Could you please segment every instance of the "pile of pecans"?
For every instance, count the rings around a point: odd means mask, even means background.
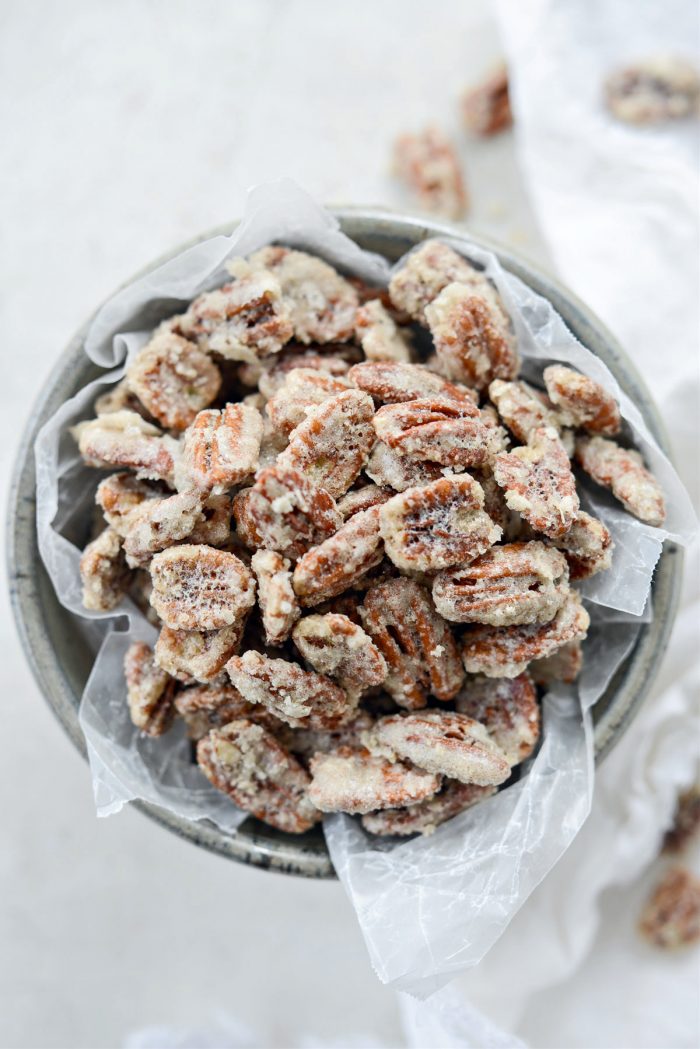
[[[385,290],[343,277],[321,259],[283,247],[269,247],[229,264],[232,281],[193,300],[186,312],[164,321],[129,366],[124,380],[96,403],[97,417],[74,428],[86,464],[116,470],[99,482],[95,497],[106,527],[84,550],[81,563],[85,608],[111,611],[128,591],[161,630],[154,649],[136,642],[127,653],[125,668],[130,715],[138,730],[157,737],[184,718],[202,772],[237,805],[280,830],[299,834],[333,811],[361,814],[367,831],[384,836],[425,832],[496,791],[536,746],[540,730],[537,687],[577,678],[589,619],[572,582],[609,568],[613,543],[605,525],[580,509],[571,459],[643,521],[659,525],[664,520],[664,497],[638,454],[611,440],[621,428],[617,405],[597,382],[558,364],[544,369],[545,393],[518,379],[519,359],[513,327],[497,291],[481,272],[442,242],[429,240],[406,258]]]

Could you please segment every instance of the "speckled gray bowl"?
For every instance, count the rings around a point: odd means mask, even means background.
[[[33,447],[37,431],[59,406],[100,371],[81,352],[89,321],[82,326],[61,355],[36,404],[19,450],[9,504],[8,529],[8,558],[12,601],[22,643],[40,688],[72,741],[84,755],[85,746],[78,722],[78,704],[94,658],[94,648],[86,634],[84,621],[60,607],[38,554],[35,521],[35,482]],[[656,571],[653,587],[654,621],[642,628],[637,643],[594,709],[596,759],[600,760],[621,737],[648,692],[669,635],[676,610],[681,572],[681,555],[677,548],[667,544]],[[250,818],[233,837],[225,834],[207,820],[192,824],[152,805],[140,804],[139,808],[157,822],[189,840],[229,858],[278,871],[313,877],[335,876],[319,828],[300,837],[281,834]],[[503,266],[551,301],[578,339],[604,360],[624,390],[636,402],[661,447],[668,453],[668,439],[651,397],[628,357],[598,319],[572,294],[526,262],[494,244],[483,244],[497,253]],[[336,211],[345,232],[364,248],[380,253],[393,261],[428,236],[460,236],[460,229],[374,209],[349,209]],[[149,270],[188,246],[181,245],[146,269]],[[205,234],[230,232],[231,224]]]

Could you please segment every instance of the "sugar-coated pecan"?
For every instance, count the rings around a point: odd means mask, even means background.
[[[339,378],[346,375],[352,363],[355,363],[359,352],[356,347],[345,345],[318,346],[307,348],[300,344],[291,344],[279,356],[261,361],[254,365],[242,365],[239,370],[240,381],[247,385],[258,385],[260,394],[269,400],[284,383],[290,371],[301,368]]]
[[[134,469],[140,478],[172,482],[178,446],[176,441],[165,435],[156,427],[146,422],[141,416],[134,412],[121,410],[79,424],[73,428],[72,432],[78,442],[79,449],[87,465],[100,468],[116,467]]]
[[[221,673],[228,660],[238,651],[246,622],[242,617],[238,622],[220,629],[209,631],[187,630],[175,630],[167,626],[162,626],[155,648],[155,658],[158,665],[173,677],[186,683],[195,681],[205,683],[214,681]]]
[[[403,311],[414,320],[425,325],[425,307],[436,298],[443,289],[454,282],[466,283],[479,290],[487,283],[482,274],[465,259],[447,245],[437,240],[426,240],[414,251],[408,255],[393,275],[389,285],[389,296],[394,307]]]
[[[639,125],[656,123],[696,115],[700,107],[700,77],[695,66],[682,58],[668,54],[658,54],[637,62],[611,73],[605,81],[605,97],[608,109],[618,119],[624,122]]]
[[[383,657],[367,633],[358,625],[344,615],[328,613],[309,615],[296,624],[292,634],[295,645],[305,661],[318,672],[335,679],[349,692],[359,692],[381,684],[387,676],[387,667]]]
[[[436,612],[426,590],[412,579],[396,578],[377,584],[367,592],[361,612],[363,625],[386,661],[389,671],[383,687],[400,706],[413,709],[425,706],[429,695],[445,701],[454,698],[461,686],[464,676],[454,638],[447,624]]]
[[[438,398],[464,402],[478,403],[478,396],[475,391],[468,387],[450,382],[424,366],[390,361],[370,361],[352,366],[348,374],[349,379],[375,399],[385,403],[398,403],[420,399]]]
[[[460,283],[453,283],[444,288],[425,310],[426,321],[431,332],[438,357],[442,360],[446,375],[451,379],[461,381],[480,390],[486,388],[493,379],[512,379],[518,374],[519,364],[515,336],[511,329],[510,320],[495,290],[487,283],[476,290],[472,286]]]
[[[371,729],[375,720],[366,710],[358,710],[351,719],[335,730],[327,730],[291,728],[282,723],[275,733],[285,747],[306,764],[316,753],[329,753],[343,747],[362,748],[362,734]]]
[[[293,581],[294,590],[303,606],[315,605],[340,594],[357,583],[364,574],[381,562],[384,551],[379,525],[380,506],[376,506],[355,514],[333,535],[318,546],[311,549],[299,560],[294,570]]]
[[[302,471],[315,486],[322,487],[335,498],[343,495],[350,487],[364,465],[374,440],[372,421],[374,410],[372,398],[367,394],[358,390],[347,390],[330,398],[309,412],[305,420],[294,429],[290,436],[289,444],[278,460],[279,465]]]
[[[551,537],[559,537],[569,530],[579,509],[579,499],[568,456],[555,429],[546,427],[532,430],[527,445],[497,455],[493,464],[493,474],[497,482],[504,490],[508,506],[522,515],[534,529]]]
[[[153,421],[146,409],[137,396],[131,390],[125,377],[113,386],[108,388],[106,392],[96,399],[94,406],[95,416],[100,416],[124,410],[137,413],[148,421]]]
[[[109,611],[118,605],[129,586],[130,576],[120,537],[113,528],[109,527],[85,547],[80,560],[80,573],[82,585],[82,602],[84,608],[96,611]]]
[[[226,405],[223,410],[208,410],[200,412],[185,433],[176,473],[177,486],[181,491],[191,488],[204,493],[221,494],[251,475],[257,467],[263,431],[263,420],[259,411],[251,406],[239,403]]]
[[[696,783],[687,790],[679,794],[673,818],[673,824],[665,835],[663,852],[673,854],[683,852],[689,844],[696,840],[700,835],[700,783]]]
[[[611,436],[619,432],[621,425],[619,408],[615,400],[600,383],[582,374],[562,365],[551,365],[544,370],[543,377],[550,400],[558,408],[567,424],[586,429],[590,433]]]
[[[562,554],[540,542],[514,543],[493,547],[470,563],[438,573],[433,583],[433,599],[438,612],[446,619],[455,622],[481,623],[499,626],[550,622],[564,601],[568,590],[568,567]]]
[[[516,540],[522,532],[523,521],[520,515],[511,510],[506,503],[504,493],[487,467],[481,470],[470,470],[471,474],[480,485],[484,494],[484,509],[494,523],[502,529],[503,538],[509,540]]]
[[[508,74],[505,64],[500,63],[491,73],[480,82],[466,91],[462,98],[462,114],[465,125],[473,133],[480,136],[490,136],[496,134],[512,125],[512,115],[509,94]]]
[[[403,134],[395,141],[393,153],[393,169],[396,177],[402,181],[424,210],[453,219],[462,218],[469,206],[469,200],[458,156],[454,146],[439,128],[432,126],[416,134]]]
[[[456,709],[484,726],[492,740],[501,748],[511,766],[515,766],[528,758],[532,754],[540,734],[540,711],[533,681],[526,672],[517,677],[496,679],[483,676],[467,676],[464,687],[456,699]]]
[[[202,294],[192,302],[186,316],[187,329],[205,350],[216,352],[228,360],[253,361],[279,352],[292,336],[293,326],[288,304],[283,298],[279,281],[275,275],[263,269],[252,270],[243,260],[236,260],[232,267],[238,279],[218,289]]]
[[[392,762],[383,757],[373,755],[363,748],[341,747],[329,753],[317,753],[310,761],[312,781],[309,794],[313,802],[321,811],[360,814],[388,808],[397,808],[413,804],[432,796],[440,788],[440,777],[422,770],[409,767],[400,762]]]
[[[309,776],[296,759],[285,750],[263,726],[245,718],[239,718],[219,729],[214,729],[197,744],[197,762],[203,773],[217,789],[229,795],[240,808],[273,827],[289,833],[302,833],[309,830],[321,817],[309,798]]]
[[[350,699],[344,690],[323,675],[302,670],[297,664],[281,659],[271,659],[255,651],[247,651],[240,657],[234,656],[228,663],[226,668],[233,684],[247,701],[260,704],[280,719],[294,728],[334,729],[351,719],[358,701]]]
[[[96,491],[95,502],[102,510],[105,519],[118,535],[123,537],[127,534],[132,516],[137,509],[147,500],[161,497],[163,493],[159,488],[126,472],[120,472],[111,475],[100,482]]]
[[[486,729],[470,717],[456,712],[431,710],[414,713],[396,715],[380,719],[372,731],[373,736],[379,746],[425,770],[470,784],[482,786],[497,785],[509,778],[511,767],[504,752],[490,737]]]
[[[388,500],[392,494],[391,489],[380,487],[375,484],[369,484],[350,491],[338,501],[338,510],[345,522],[357,513],[380,505]]]
[[[464,635],[462,652],[465,668],[470,673],[483,674],[489,677],[516,677],[524,671],[532,660],[542,659],[551,655],[564,644],[585,639],[590,620],[578,594],[574,591],[570,591],[553,620],[545,624],[528,624],[508,627],[478,626],[472,628]]]
[[[501,531],[483,510],[483,490],[469,474],[458,477],[443,478],[421,487],[410,488],[389,500],[379,510],[381,531],[388,556],[400,570],[430,572],[471,561],[483,553],[501,537]]]
[[[156,664],[152,651],[148,645],[142,642],[135,642],[128,648],[124,661],[124,669],[127,687],[127,699],[131,720],[138,729],[149,736],[157,737],[163,734],[171,725],[175,712],[173,704],[176,682]]]
[[[294,623],[300,618],[301,610],[292,586],[291,562],[273,550],[257,550],[251,560],[251,567],[256,576],[258,587],[258,600],[262,615],[262,619],[267,645],[280,645],[289,637]]]
[[[233,537],[231,527],[232,501],[229,495],[220,495],[211,495],[202,502],[200,519],[188,537],[190,543],[218,547],[231,547]]]
[[[266,410],[274,429],[287,436],[301,423],[306,419],[309,410],[349,388],[352,384],[344,377],[334,377],[327,373],[308,368],[300,367],[287,372],[284,382],[268,401]]]
[[[546,426],[560,429],[561,421],[546,397],[523,381],[506,381],[497,378],[489,386],[489,397],[496,407],[500,418],[519,441],[526,442],[533,429]]]
[[[195,492],[187,492],[162,498],[148,499],[130,515],[124,542],[124,550],[128,565],[133,568],[147,566],[154,554],[172,546],[190,536],[198,522],[202,520],[200,496]]]
[[[258,476],[254,485],[238,494],[234,499],[233,510],[240,537],[252,550],[261,547],[274,550],[295,561],[308,550],[333,534],[340,527],[342,520],[332,497],[323,489],[314,486],[302,472],[280,465],[265,468]]]
[[[584,511],[579,510],[569,530],[562,535],[551,540],[554,545],[563,552],[569,566],[569,572],[571,580],[581,580],[611,567],[614,543],[610,532],[604,524]]]
[[[198,412],[215,400],[221,386],[221,374],[212,360],[193,343],[171,332],[163,331],[155,334],[129,365],[126,375],[129,387],[154,418],[166,429],[183,430],[193,421]]]
[[[597,483],[608,488],[630,513],[642,521],[655,527],[660,527],[664,522],[666,514],[664,494],[658,482],[645,466],[642,456],[637,451],[625,449],[614,442],[601,437],[586,438],[576,440],[575,458],[583,469]]]
[[[405,329],[399,328],[394,319],[379,298],[375,298],[360,306],[356,312],[355,325],[355,334],[368,361],[384,361],[407,362],[411,360],[411,352],[410,333]]]
[[[239,623],[255,602],[255,584],[252,574],[242,561],[233,554],[201,545],[184,544],[167,549],[155,555],[151,563],[151,575],[154,587],[151,602],[165,624],[173,629],[192,630],[216,630]]]
[[[668,950],[684,947],[700,941],[700,879],[685,867],[675,866],[668,870],[643,909],[639,924],[640,932],[654,946]]]
[[[448,780],[442,790],[431,798],[404,808],[382,810],[364,815],[361,821],[365,830],[376,836],[408,836],[420,833],[426,835],[433,833],[437,827],[478,803],[493,795],[497,788],[493,786],[481,786],[461,783],[456,780]]]
[[[295,338],[303,344],[342,342],[351,338],[354,330],[355,313],[359,302],[355,288],[329,265],[321,259],[302,252],[282,247],[265,247],[250,257],[252,266],[269,268],[279,281],[284,302],[289,311]]]
[[[387,405],[379,409],[374,418],[374,427],[378,438],[391,448],[410,458],[439,463],[444,466],[479,467],[489,462],[504,446],[503,431],[497,427],[470,401],[460,402],[434,397]]]
[[[415,486],[420,486],[443,477],[443,469],[439,464],[410,458],[381,441],[376,441],[365,467],[365,473],[380,486],[400,492]]]
[[[214,684],[202,684],[182,689],[176,693],[174,703],[177,714],[183,718],[186,724],[189,738],[197,742],[214,728],[221,728],[230,722],[239,718],[245,718],[260,724],[274,734],[287,727],[261,706],[248,703],[232,685],[218,682]]]
[[[545,687],[557,682],[572,684],[578,679],[583,663],[583,653],[580,641],[573,641],[563,645],[548,657],[534,660],[529,666],[529,672],[534,682],[539,685]]]

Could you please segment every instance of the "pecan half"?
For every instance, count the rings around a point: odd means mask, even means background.
[[[176,442],[134,412],[123,410],[103,415],[93,420],[83,422],[74,427],[72,432],[78,442],[79,449],[86,464],[97,468],[112,467],[135,469],[139,478],[172,482],[178,446]]]
[[[534,660],[529,666],[529,673],[536,684],[546,687],[556,682],[572,684],[578,679],[583,663],[583,653],[581,643],[576,640],[563,645],[550,656]]]
[[[440,792],[432,797],[404,808],[382,810],[364,815],[361,821],[365,830],[376,836],[407,836],[419,833],[425,835],[433,833],[437,827],[464,811],[496,793],[496,787],[461,783],[455,780],[449,780]]]
[[[263,433],[263,420],[258,409],[245,404],[229,404],[222,410],[209,410],[200,412],[185,433],[176,473],[177,486],[181,491],[191,488],[204,493],[221,494],[242,481],[256,470]]]
[[[413,804],[435,794],[440,785],[440,778],[423,770],[410,768],[399,762],[391,762],[383,757],[371,755],[366,749],[342,747],[330,753],[317,753],[310,761],[312,780],[309,794],[316,807],[324,812],[344,812],[352,814],[364,814],[378,809],[395,808]]]
[[[576,442],[575,457],[586,473],[599,484],[607,487],[629,512],[644,522],[655,527],[660,527],[666,519],[666,511],[664,495],[659,483],[645,466],[642,456],[636,451],[622,448],[614,442],[601,437],[579,438]]]
[[[626,123],[639,125],[656,123],[696,115],[700,106],[700,78],[696,67],[678,56],[660,54],[645,59],[613,72],[605,81],[605,97],[608,109],[618,119]]]
[[[163,494],[158,488],[126,472],[119,472],[111,475],[99,483],[94,500],[101,509],[105,519],[115,532],[123,538],[128,532],[132,515],[146,500],[157,498]]]
[[[493,474],[498,484],[504,489],[507,506],[521,514],[534,529],[551,537],[561,536],[570,529],[579,508],[579,499],[568,456],[555,428],[545,427],[532,430],[527,445],[497,455],[493,464]]]
[[[464,402],[478,403],[478,396],[475,391],[467,387],[450,382],[424,366],[407,363],[389,362],[366,362],[352,366],[347,376],[358,387],[368,393],[376,400],[386,403],[398,403],[420,399],[438,398]]]
[[[374,298],[361,305],[356,312],[355,325],[355,334],[368,361],[385,361],[408,362],[411,358],[410,333],[405,329],[399,328],[394,319],[379,298]]]
[[[294,570],[293,581],[294,590],[304,606],[314,605],[340,594],[358,582],[363,575],[382,561],[384,551],[379,522],[380,507],[376,506],[355,514],[331,537],[307,552],[298,562]]]
[[[483,725],[491,738],[503,751],[510,765],[514,766],[524,761],[532,754],[540,734],[540,712],[535,688],[531,678],[526,672],[515,678],[494,679],[483,676],[467,676],[464,687],[456,699],[456,709]]]
[[[591,433],[609,436],[617,434],[621,427],[621,418],[617,403],[601,384],[586,376],[562,365],[552,365],[545,369],[543,375],[549,398],[560,411],[569,425],[583,428]]]
[[[163,498],[147,499],[130,516],[124,542],[124,551],[130,568],[143,567],[149,563],[154,554],[172,546],[190,536],[197,524],[203,520],[201,499],[196,492],[187,492]]]
[[[457,153],[452,143],[437,127],[432,126],[416,134],[404,134],[396,140],[393,152],[393,169],[396,177],[404,183],[422,208],[430,212],[454,219],[462,218],[468,208],[469,200]]]
[[[109,611],[118,605],[128,588],[130,580],[130,576],[120,537],[112,527],[105,529],[100,535],[85,547],[80,560],[80,573],[82,585],[82,604],[85,609],[100,611]]]
[[[486,282],[482,274],[465,259],[447,245],[437,240],[427,240],[408,255],[393,275],[389,285],[389,293],[392,305],[420,323],[425,324],[425,307],[434,300],[445,287],[455,282],[466,283],[477,289],[482,288]]]
[[[680,948],[700,941],[700,879],[680,865],[668,870],[652,894],[641,915],[639,927],[643,936],[653,945],[668,950]]]
[[[349,692],[359,692],[381,684],[387,676],[387,667],[384,659],[376,646],[362,628],[343,614],[306,615],[295,627],[292,635],[295,644],[304,659],[314,670],[337,680]]]
[[[505,64],[501,63],[485,78],[475,86],[466,91],[462,99],[462,114],[465,125],[474,134],[487,137],[498,133],[512,125],[512,113],[510,105],[508,75]]]
[[[500,418],[519,441],[526,442],[531,432],[540,427],[551,427],[560,430],[561,420],[543,395],[523,381],[515,381],[507,382],[497,378],[489,386],[489,397],[496,407]]]
[[[151,574],[153,585],[151,603],[165,624],[173,629],[192,630],[215,630],[238,623],[255,603],[255,582],[249,569],[233,554],[201,545],[184,544],[170,548],[155,555],[151,563]]]
[[[301,610],[292,586],[291,562],[274,551],[268,550],[257,550],[251,560],[251,567],[257,579],[258,587],[258,599],[262,615],[262,619],[267,645],[280,645],[289,637],[294,623],[300,618]]]
[[[589,577],[601,571],[607,570],[611,565],[614,545],[610,531],[602,522],[583,511],[578,511],[569,530],[563,535],[551,540],[554,546],[563,551],[569,566],[569,572],[571,580],[578,580]]]
[[[374,428],[378,438],[391,448],[410,458],[440,463],[445,466],[470,468],[482,466],[504,447],[503,431],[469,401],[459,402],[437,398],[418,399],[403,403],[386,405],[378,410],[374,418]]]
[[[284,382],[268,401],[266,408],[267,413],[275,430],[287,436],[307,417],[309,410],[349,388],[351,383],[347,380],[308,368],[300,367],[287,372]]]
[[[214,362],[193,343],[172,332],[160,330],[136,356],[127,369],[126,377],[130,389],[158,422],[167,429],[184,430],[194,419],[198,412],[215,400],[221,386],[221,374]]]
[[[365,467],[365,473],[380,486],[399,492],[415,486],[420,486],[444,477],[442,468],[439,464],[412,459],[390,447],[382,441],[376,441]]]
[[[150,647],[141,641],[130,645],[124,660],[124,669],[127,687],[127,699],[131,720],[138,729],[149,736],[156,737],[161,735],[170,727],[175,713],[173,702],[176,685],[175,681],[156,664]]]
[[[242,619],[233,625],[210,631],[186,630],[175,630],[167,626],[162,626],[155,648],[155,658],[158,665],[173,677],[186,683],[199,682],[206,683],[215,681],[222,671],[228,660],[238,651],[246,621]]]

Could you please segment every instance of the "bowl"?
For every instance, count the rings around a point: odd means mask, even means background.
[[[8,509],[8,574],[14,613],[25,653],[41,690],[68,735],[85,757],[86,750],[78,719],[78,704],[95,656],[83,620],[60,606],[38,553],[35,514],[35,477],[33,449],[37,432],[60,405],[101,371],[82,352],[88,319],[61,354],[36,403],[18,451]],[[600,761],[620,739],[648,693],[668,640],[677,607],[682,566],[679,548],[666,543],[653,580],[654,620],[642,626],[636,644],[593,709],[596,761]],[[335,877],[320,827],[298,837],[282,834],[249,817],[234,836],[224,833],[208,821],[189,822],[151,804],[137,802],[137,807],[154,821],[198,845],[234,860],[285,873],[321,878]],[[502,265],[551,302],[576,337],[606,363],[622,388],[638,406],[660,447],[669,455],[669,442],[651,396],[628,356],[596,316],[567,289],[511,251],[477,236],[468,239],[496,253]],[[445,236],[465,240],[465,233],[457,227],[371,208],[336,209],[335,213],[345,233],[363,247],[394,261],[428,236]],[[144,269],[143,274],[205,237],[230,232],[236,223],[229,223],[177,247]]]

